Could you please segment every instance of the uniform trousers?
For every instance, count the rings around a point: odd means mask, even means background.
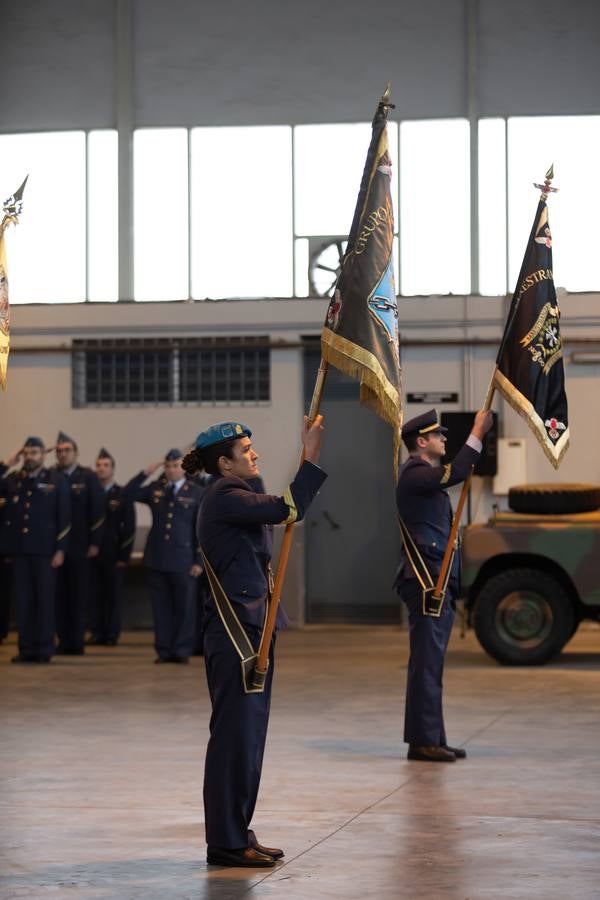
[[[255,807],[260,781],[269,718],[274,662],[274,640],[271,646],[269,668],[263,693],[247,694],[243,690],[240,660],[220,620],[214,615],[205,622],[204,639],[204,657],[212,709],[204,775],[204,801],[206,840],[209,847],[237,849],[253,846],[256,841],[249,829]],[[254,647],[258,648],[261,631],[245,624],[245,629]]]
[[[103,641],[117,641],[121,631],[121,592],[123,577],[123,569],[117,566],[115,561],[94,558],[91,562],[92,605],[90,619],[90,629],[96,639]]]
[[[155,648],[158,656],[164,659],[190,657],[193,649],[196,607],[196,579],[187,573],[161,571],[148,568],[148,580],[152,601],[155,636]]]
[[[89,561],[86,557],[72,556],[66,555],[64,563],[58,571],[56,594],[56,622],[59,648],[68,653],[83,653],[86,621],[88,610],[90,587],[90,572]]]
[[[404,735],[405,742],[415,746],[446,746],[442,703],[444,659],[453,624],[455,603],[454,594],[449,585],[439,618],[424,615],[422,609],[422,589],[417,579],[405,579],[398,583],[398,592],[408,608],[410,652],[407,677]]]
[[[14,581],[17,600],[17,614],[19,653],[24,656],[38,656],[51,657],[54,651],[55,605],[56,570],[51,567],[51,557],[43,556],[16,556],[14,560]]]
[[[13,587],[13,565],[12,558],[9,562],[6,558],[0,557],[0,641],[7,637],[10,625],[10,612]]]

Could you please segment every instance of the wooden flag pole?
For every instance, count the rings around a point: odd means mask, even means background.
[[[450,534],[445,551],[440,571],[433,594],[433,599],[437,601],[441,604],[444,598],[444,592],[449,568],[453,560],[455,549],[455,545],[462,516],[463,509],[470,489],[473,472],[473,467],[464,482],[454,516]],[[491,408],[492,401],[495,390],[494,379],[495,369],[487,392],[483,409],[487,411]]]
[[[254,673],[254,688],[262,687],[268,668],[270,646],[275,624],[290,553],[295,523],[290,523],[285,526],[285,530],[280,551],[277,569],[266,621]],[[328,367],[328,363],[321,359],[308,416],[309,420],[309,425],[313,423],[319,412]],[[301,456],[300,464],[304,461],[304,450]]]

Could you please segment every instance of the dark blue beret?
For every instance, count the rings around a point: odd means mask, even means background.
[[[235,440],[244,437],[251,437],[252,433],[248,427],[240,423],[232,422],[223,422],[212,425],[207,429],[199,433],[195,441],[195,448],[199,450],[205,449],[216,444],[231,440]]]
[[[172,461],[180,459],[182,457],[182,453],[180,449],[176,448],[172,448],[166,453],[165,457],[165,461]]]

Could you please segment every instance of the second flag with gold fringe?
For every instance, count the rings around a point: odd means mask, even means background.
[[[346,251],[322,332],[321,349],[323,360],[360,381],[360,401],[390,424],[394,431],[394,464],[396,468],[402,422],[401,385],[398,340],[398,315],[393,262],[393,212],[391,194],[391,162],[388,150],[387,115],[389,106],[389,86],[379,105],[373,122],[372,135]]]
[[[566,396],[559,309],[553,277],[552,240],[548,217],[547,196],[554,189],[549,186],[554,174],[551,168],[547,173],[544,185],[537,185],[542,191],[510,309],[492,383],[519,414],[526,420],[553,466],[557,469],[569,443],[568,405]]]

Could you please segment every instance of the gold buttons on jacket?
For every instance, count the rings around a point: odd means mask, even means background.
[[[173,518],[173,514],[174,513],[171,512],[167,513],[167,518]]]
[[[29,529],[26,527],[25,526],[22,530],[23,535],[24,534],[28,533]]]

